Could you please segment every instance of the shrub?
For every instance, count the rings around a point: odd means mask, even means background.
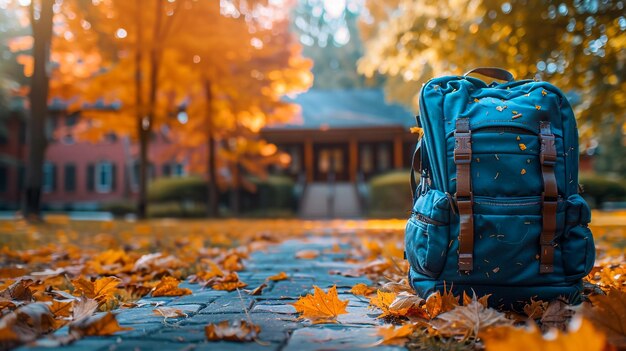
[[[148,217],[153,218],[202,218],[207,216],[207,212],[206,205],[202,203],[188,202],[161,202],[159,203],[153,203],[148,206]]]
[[[604,202],[614,200],[623,200],[626,196],[626,182],[622,179],[596,174],[580,174],[579,181],[583,188],[583,196],[592,199],[592,204],[598,208],[602,208]]]
[[[188,177],[179,177],[159,178],[149,184],[148,191],[148,201],[157,203],[162,202],[184,202],[188,201],[199,202],[206,202],[208,196],[207,185],[207,181],[199,177],[193,176]]]
[[[387,217],[401,218],[406,217],[412,206],[412,197],[409,182],[410,173],[407,169],[400,171],[394,171],[372,178],[369,183],[370,193],[369,202],[369,217]]]
[[[251,177],[247,179],[256,186],[256,192],[250,192],[246,191],[242,192],[241,207],[242,211],[253,213],[259,215],[265,212],[274,213],[278,210],[293,210],[296,205],[296,200],[294,194],[294,181],[290,177],[282,176],[269,176],[265,179],[261,179],[257,177]]]
[[[113,216],[118,217],[122,217],[128,214],[135,213],[136,209],[136,205],[134,201],[130,200],[118,200],[104,203],[100,206],[100,210],[110,212]]]

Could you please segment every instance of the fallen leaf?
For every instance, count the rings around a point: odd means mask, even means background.
[[[527,149],[526,145],[523,143],[519,143],[518,145],[520,149],[521,150],[523,151]]]
[[[600,295],[590,296],[591,306],[587,304],[583,306],[582,313],[589,321],[593,323],[596,328],[602,331],[606,334],[609,343],[621,349],[626,349],[626,292],[612,288],[607,293],[607,295]]]
[[[186,313],[179,309],[170,307],[159,307],[155,309],[154,308],[153,313],[156,315],[165,317],[165,319],[170,318],[174,318],[185,317],[189,316]]]
[[[56,317],[69,317],[71,314],[72,307],[74,301],[72,300],[61,301],[57,300],[52,300],[52,301],[49,307],[52,314]]]
[[[152,292],[152,297],[167,296],[177,296],[188,295],[192,293],[190,289],[184,288],[179,288],[180,281],[174,277],[166,276],[159,282]]]
[[[556,328],[561,330],[565,330],[569,321],[573,315],[574,312],[567,303],[559,299],[554,300],[550,301],[541,318],[540,323],[541,321],[542,330],[545,331],[550,328]]]
[[[374,306],[379,308],[382,312],[377,318],[384,318],[384,317],[396,315],[396,313],[390,311],[390,305],[395,301],[397,294],[392,292],[384,292],[380,290],[377,290],[376,296],[370,298],[370,304]]]
[[[254,289],[250,291],[248,291],[248,294],[253,296],[257,296],[262,294],[263,289],[267,287],[267,285],[266,283],[262,283],[261,285]]]
[[[121,280],[116,277],[103,277],[92,282],[83,278],[79,278],[71,282],[76,287],[75,294],[79,293],[84,295],[89,298],[94,299],[101,304],[105,304],[115,298],[114,294],[118,285],[120,284]]]
[[[312,259],[317,258],[320,254],[319,250],[301,250],[297,252],[296,251],[295,257],[299,259]]]
[[[480,336],[484,343],[486,351],[497,351],[501,350],[514,351],[543,350],[541,351],[561,351],[574,350],[595,351],[610,350],[610,348],[606,348],[606,337],[595,329],[591,322],[580,318],[575,318],[568,326],[569,333],[562,333],[554,329],[545,336],[541,332],[536,326],[532,324],[528,327],[524,328],[515,328],[511,326],[503,326],[489,329],[481,333]]]
[[[286,272],[281,272],[277,274],[272,276],[268,277],[269,280],[274,281],[278,281],[285,280],[289,278]]]
[[[298,313],[301,313],[300,318],[306,318],[310,320],[314,323],[330,323],[335,322],[337,317],[342,314],[346,314],[347,312],[346,308],[348,304],[349,300],[340,300],[337,293],[336,286],[331,287],[327,293],[318,287],[313,285],[314,293],[300,298],[298,301],[292,304]]]
[[[386,326],[382,326],[377,328],[377,335],[382,336],[383,338],[380,343],[390,345],[397,345],[404,346],[409,337],[415,329],[415,325],[408,323],[401,326],[397,327],[393,325]]]
[[[537,319],[541,317],[545,312],[548,306],[548,302],[545,302],[541,300],[534,301],[531,297],[530,303],[525,305],[523,308],[524,313],[528,316],[529,319]]]
[[[210,324],[204,327],[206,336],[209,341],[223,341],[246,342],[254,341],[257,337],[261,330],[259,326],[254,324],[249,323],[244,320],[234,322],[228,321],[223,321],[216,324]]]
[[[389,306],[389,313],[394,315],[412,317],[418,317],[422,318],[426,317],[424,312],[421,307],[425,300],[417,295],[407,292],[400,292],[396,297],[393,302]]]
[[[357,296],[366,296],[370,295],[376,291],[376,289],[371,287],[368,287],[366,284],[362,283],[358,283],[351,288],[350,293]]]
[[[445,291],[443,295],[438,291],[429,295],[423,307],[422,307],[426,312],[429,318],[434,318],[440,314],[447,312],[452,310],[459,305],[459,298],[454,296],[450,289],[450,291]]]
[[[463,293],[463,305],[465,306],[469,305],[472,301],[477,301],[483,305],[484,307],[488,307],[488,300],[491,295],[492,294],[489,294],[485,295],[478,299],[474,291],[472,297],[468,296],[464,290]]]
[[[74,335],[81,336],[100,336],[111,335],[120,331],[133,330],[129,327],[121,327],[118,323],[114,314],[110,312],[105,312],[107,313],[87,317],[71,322],[69,326],[69,332]]]
[[[82,296],[74,301],[72,312],[72,320],[76,321],[90,316],[96,311],[99,305],[97,301],[86,297],[87,296]]]
[[[223,277],[214,279],[211,283],[211,287],[215,290],[233,291],[239,288],[247,287],[247,284],[239,280],[238,274],[236,272],[232,272]]]
[[[27,301],[31,301],[33,297],[32,291],[29,287],[30,284],[23,280],[19,280],[14,283],[5,289],[4,291],[0,292],[0,296],[10,300]]]
[[[511,324],[512,322],[506,318],[504,314],[497,311],[491,308],[485,308],[478,300],[473,300],[469,305],[456,307],[451,311],[440,314],[431,321],[432,326],[443,336],[461,336],[464,340],[477,338],[479,333],[487,328],[503,325]]]
[[[239,256],[235,254],[230,254],[232,255],[229,255],[223,260],[222,265],[223,266],[225,270],[234,271],[239,271],[244,269],[244,267]]]

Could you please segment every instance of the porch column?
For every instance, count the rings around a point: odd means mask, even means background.
[[[394,136],[393,148],[394,156],[394,168],[397,169],[401,169],[403,165],[403,146],[402,135],[398,134]]]
[[[304,144],[304,164],[306,172],[306,178],[308,183],[313,182],[314,178],[314,159],[313,146],[313,142],[311,137],[306,137]]]
[[[353,137],[349,139],[349,178],[351,182],[356,182],[357,177],[358,159],[358,144],[356,138]]]

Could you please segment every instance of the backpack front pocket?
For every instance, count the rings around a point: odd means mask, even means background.
[[[437,278],[445,266],[449,244],[449,232],[450,204],[447,197],[443,192],[431,189],[423,195],[417,198],[410,218],[407,223],[405,241],[406,255],[412,267],[418,272],[432,278]]]
[[[580,195],[576,194],[568,197],[566,208],[566,226],[560,244],[562,248],[562,259],[564,272],[566,276],[566,281],[571,281],[579,279],[583,277],[589,273],[593,267],[595,260],[595,247],[592,234],[588,227],[591,217],[590,209],[584,200]]]

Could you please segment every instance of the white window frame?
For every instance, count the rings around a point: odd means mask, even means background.
[[[176,177],[181,177],[186,176],[186,172],[185,165],[184,163],[174,162],[170,164],[171,170],[171,176]]]
[[[52,163],[50,162],[45,162],[43,166],[42,190],[45,193],[49,193],[53,191],[53,174],[52,172],[54,167]]]
[[[109,161],[102,161],[97,163],[95,167],[95,174],[94,178],[95,184],[95,188],[96,192],[101,193],[109,193],[112,191],[113,177],[113,163]],[[104,177],[102,173],[106,173]]]

